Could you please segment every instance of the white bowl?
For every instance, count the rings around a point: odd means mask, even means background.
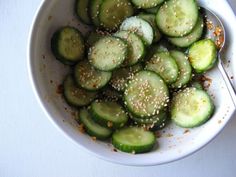
[[[54,125],[55,125],[68,137],[80,146],[97,156],[103,159],[121,164],[143,166],[160,164],[170,162],[184,157],[200,149],[216,136],[222,129],[230,118],[234,110],[232,103],[221,76],[216,68],[207,74],[210,77],[214,79],[209,90],[210,94],[213,94],[214,101],[216,106],[216,110],[213,118],[204,125],[198,128],[192,129],[188,131],[184,129],[171,125],[166,128],[158,140],[158,148],[156,148],[150,153],[135,155],[119,152],[114,152],[112,146],[107,143],[96,141],[92,141],[90,137],[85,134],[80,133],[78,126],[73,118],[73,110],[67,106],[61,95],[57,93],[58,85],[60,85],[70,69],[57,61],[52,54],[50,48],[50,42],[52,34],[61,26],[70,25],[74,26],[84,32],[87,30],[77,19],[73,13],[74,0],[61,1],[61,0],[49,0],[47,1],[43,1],[38,11],[33,24],[30,36],[28,54],[29,52],[29,73],[34,90],[40,104],[47,115]]]

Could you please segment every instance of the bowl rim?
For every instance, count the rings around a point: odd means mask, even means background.
[[[36,29],[37,24],[36,22],[40,19],[40,15],[43,11],[44,7],[46,6],[49,1],[45,0],[41,1],[41,2],[34,15],[29,32],[28,40],[27,44],[27,65],[28,75],[31,87],[32,87],[33,91],[38,103],[46,116],[53,125],[66,137],[71,141],[77,145],[82,149],[88,152],[88,153],[97,157],[100,159],[108,161],[114,163],[122,165],[133,166],[152,166],[170,163],[184,158],[189,156],[200,150],[214,140],[224,128],[227,123],[232,117],[233,113],[234,115],[235,110],[228,114],[228,118],[224,126],[220,127],[213,136],[208,138],[207,140],[200,143],[190,150],[183,153],[179,154],[172,158],[167,159],[160,162],[156,161],[157,162],[150,162],[144,163],[135,161],[129,162],[131,161],[121,161],[118,159],[113,159],[105,156],[101,153],[97,153],[97,152],[87,148],[86,146],[80,143],[74,139],[63,129],[60,126],[55,120],[54,122],[53,116],[48,110],[44,102],[45,102],[42,98],[39,93],[39,89],[35,78],[36,78],[33,67],[32,60],[33,53],[32,51],[33,45],[32,45],[34,41],[33,35]]]

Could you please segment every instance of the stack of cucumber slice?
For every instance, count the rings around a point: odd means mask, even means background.
[[[81,34],[76,28],[68,26],[60,28],[53,36],[51,41],[52,51],[58,60],[67,65],[74,65],[72,73],[67,76],[64,82],[64,97],[68,104],[78,109],[79,113],[77,119],[84,127],[88,134],[101,140],[111,138],[113,146],[122,151],[132,153],[144,153],[152,150],[156,141],[154,131],[164,128],[170,120],[181,127],[188,128],[198,127],[210,119],[214,112],[214,105],[210,97],[199,82],[194,81],[193,73],[202,74],[214,67],[217,57],[217,47],[211,39],[202,39],[204,26],[204,19],[195,0],[107,0],[77,0],[75,5],[76,13],[84,23],[93,25],[95,30],[84,39]],[[136,15],[132,16],[135,10]]]

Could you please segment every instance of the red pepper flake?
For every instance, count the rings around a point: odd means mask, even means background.
[[[47,57],[43,54],[42,57],[44,59]]]
[[[166,137],[170,138],[168,137],[173,137],[173,134],[168,133],[166,136]]]
[[[118,152],[117,149],[114,148],[113,150],[114,152]]]
[[[224,36],[219,36],[215,42],[216,45],[219,50],[222,46],[224,42]]]
[[[85,131],[84,125],[82,124],[80,124],[79,127],[79,131],[82,133],[86,132]]]
[[[213,36],[221,36],[221,35],[223,31],[218,25],[215,29],[213,34],[215,35]]]
[[[199,78],[199,79],[201,83],[203,83],[205,89],[207,89],[211,86],[212,82],[212,79],[207,77],[203,75]]]
[[[155,132],[155,136],[158,138],[161,138],[162,136],[160,132]]]
[[[52,18],[51,14],[49,17],[48,15],[48,20],[49,22]]]
[[[74,118],[76,115],[76,113],[75,112],[71,112],[71,114]]]
[[[62,94],[63,92],[63,85],[61,84],[59,85],[58,86],[56,92],[58,94]]]
[[[234,76],[231,76],[232,81],[234,78]]]
[[[53,84],[53,80],[50,80],[50,83]]]
[[[94,137],[91,137],[94,142],[95,140],[96,142],[97,138],[93,136]]]
[[[109,121],[107,123],[107,127],[110,128],[114,127],[113,126],[113,123]]]
[[[191,133],[190,132],[190,130],[186,129],[188,130],[185,130],[183,134]]]

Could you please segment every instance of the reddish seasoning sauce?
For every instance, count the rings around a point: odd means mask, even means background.
[[[62,94],[63,92],[63,85],[61,84],[59,85],[58,86],[56,92],[58,94]]]

